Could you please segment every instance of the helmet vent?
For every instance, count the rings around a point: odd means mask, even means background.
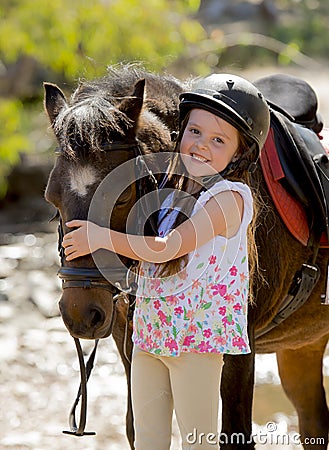
[[[229,79],[226,83],[228,87],[229,91],[230,90],[232,89],[234,85],[234,81],[230,80]]]

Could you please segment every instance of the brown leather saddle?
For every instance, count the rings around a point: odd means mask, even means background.
[[[315,92],[307,82],[291,75],[275,74],[260,79],[254,82],[267,99],[271,107],[271,131],[264,147],[265,153],[271,148],[270,165],[275,166],[278,173],[278,163],[281,174],[276,176],[276,180],[287,193],[299,203],[305,214],[308,230],[308,236],[306,240],[299,239],[304,245],[313,246],[325,240],[328,242],[329,234],[329,160],[326,148],[328,148],[328,133],[322,131],[323,127],[323,122],[317,111],[318,102]],[[283,217],[281,216],[289,230],[288,216]],[[275,165],[272,159],[276,158]],[[291,216],[289,220],[295,220]]]
[[[323,122],[317,111],[318,102],[315,92],[307,82],[296,77],[280,74],[275,74],[259,79],[254,83],[265,96],[271,108],[271,124],[268,136],[261,154],[260,160],[265,180],[270,194],[283,221],[292,235],[304,245],[313,248],[313,257],[297,271],[287,294],[283,300],[276,315],[269,324],[256,332],[256,338],[264,335],[283,321],[307,301],[320,276],[320,272],[315,263],[318,248],[322,245],[328,247],[329,228],[328,224],[329,210],[329,130],[323,130]],[[328,273],[326,293],[321,294],[321,302],[329,305]]]

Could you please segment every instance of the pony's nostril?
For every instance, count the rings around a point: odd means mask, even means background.
[[[105,316],[104,311],[96,307],[93,307],[90,312],[90,325],[93,327],[98,327],[103,325],[105,320]]]

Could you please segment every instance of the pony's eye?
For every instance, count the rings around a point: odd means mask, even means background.
[[[63,154],[63,152],[61,148],[62,147],[56,147],[55,150],[55,155],[58,156],[59,156]]]

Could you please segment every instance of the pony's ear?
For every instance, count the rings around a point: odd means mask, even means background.
[[[140,79],[142,80],[137,81],[134,88],[134,91],[131,96],[128,97],[122,101],[119,107],[120,111],[124,112],[132,121],[136,122],[141,112],[143,104],[144,99],[145,79]]]
[[[44,97],[44,106],[49,118],[52,125],[57,117],[61,109],[67,106],[66,98],[64,94],[58,86],[54,84],[45,82],[44,85],[45,94]]]

